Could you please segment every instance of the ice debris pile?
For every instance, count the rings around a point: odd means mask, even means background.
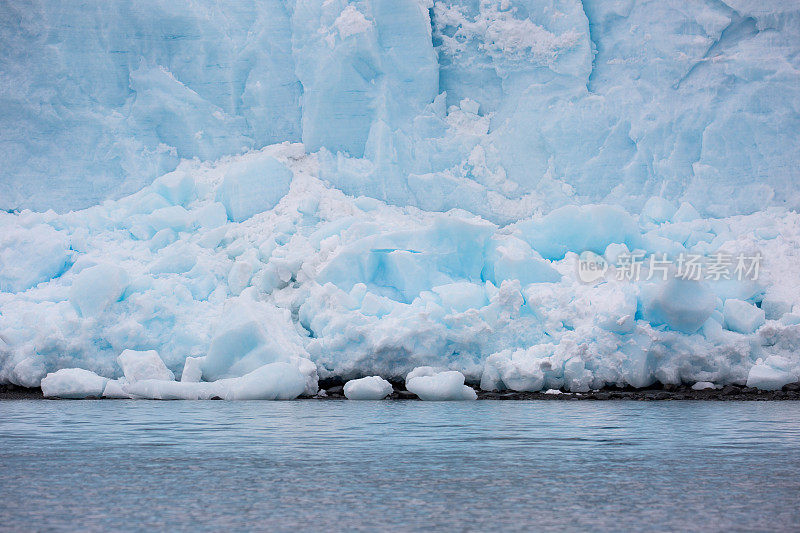
[[[317,394],[319,379],[372,377],[348,385],[348,397],[379,397],[392,392],[383,380],[405,380],[408,389],[424,399],[470,399],[477,385],[484,389],[588,391],[610,385],[642,387],[652,384],[738,383],[773,390],[800,378],[800,214],[780,208],[724,218],[702,218],[692,206],[654,197],[639,214],[608,204],[567,206],[502,226],[466,211],[430,212],[347,195],[319,177],[319,157],[298,144],[285,143],[214,163],[187,161],[134,194],[80,211],[0,213],[0,382],[42,387],[46,395],[76,397],[278,399]],[[678,278],[676,264],[661,265],[662,258],[682,256],[762,256],[758,277],[737,279],[733,263],[728,278],[709,279],[710,265],[699,280]],[[631,276],[621,257],[643,256],[638,277]]]
[[[269,0],[238,2],[90,0],[82,2],[27,0],[0,4],[0,208],[68,211],[134,193],[186,159],[212,160],[285,141],[303,142],[309,152],[320,152],[320,175],[344,192],[435,211],[462,208],[500,224],[573,203],[613,203],[637,213],[651,195],[690,203],[706,217],[751,213],[771,206],[800,207],[797,179],[800,84],[800,4],[793,0]]]

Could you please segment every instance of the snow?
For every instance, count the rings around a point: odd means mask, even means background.
[[[798,6],[702,1],[689,4],[558,0],[545,5],[528,0],[480,1],[272,0],[251,5],[196,5],[183,0],[133,6],[116,0],[77,6],[37,1],[0,8],[0,159],[0,382],[43,387],[72,396],[167,398],[282,398],[317,394],[321,377],[401,379],[420,366],[436,372],[411,378],[422,395],[460,396],[469,388],[582,391],[609,386],[752,382],[768,388],[797,377],[800,366],[800,196],[796,190],[800,90]],[[679,278],[678,256],[762,256],[757,279],[737,279],[735,260],[727,277]],[[635,254],[643,260],[635,280],[620,263]],[[652,260],[666,255],[674,261],[661,272]]]
[[[341,39],[346,39],[350,36],[365,32],[371,27],[371,23],[366,18],[354,5],[351,4],[346,7],[336,19],[334,25],[338,31],[339,35]]]
[[[465,376],[459,371],[438,371],[432,367],[425,366],[413,369],[406,377],[406,388],[424,401],[449,401],[472,400],[477,399],[477,393],[470,387],[465,385]]]
[[[387,381],[379,376],[370,376],[362,378],[348,381],[344,386],[344,393],[347,399],[352,400],[380,400],[392,393],[393,389],[391,384]]]

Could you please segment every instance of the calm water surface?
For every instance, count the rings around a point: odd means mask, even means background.
[[[387,528],[455,530],[656,529],[798,530],[800,526],[800,402],[484,402],[460,403],[310,401],[258,402],[37,401],[0,401],[0,528],[11,530],[208,530],[331,531]]]

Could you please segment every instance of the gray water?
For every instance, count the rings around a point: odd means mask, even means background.
[[[88,529],[93,530],[207,530],[332,531],[389,528],[453,530],[644,529],[720,529],[797,530],[800,526],[800,402],[499,402],[429,403],[406,401],[360,402],[332,401],[257,402],[33,401],[0,401],[0,528],[14,530]]]

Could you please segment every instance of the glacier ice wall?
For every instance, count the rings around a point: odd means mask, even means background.
[[[252,2],[73,2],[28,0],[0,5],[0,209],[66,210],[133,193],[186,158],[210,160],[283,141],[303,141],[309,153],[321,150],[321,175],[344,191],[431,210],[462,208],[502,223],[567,204],[606,201],[637,210],[650,195],[691,202],[704,215],[748,213],[770,205],[798,206],[800,200],[793,186],[797,176],[800,86],[797,49],[800,38],[800,3],[735,1],[453,0],[264,0]]]
[[[43,387],[57,395],[165,398],[282,398],[315,393],[319,378],[376,376],[399,379],[424,366],[421,394],[437,384],[463,397],[464,379],[485,389],[544,390],[683,383],[742,384],[772,389],[800,379],[800,281],[796,267],[800,244],[796,177],[800,152],[800,3],[783,1],[361,0],[312,0],[240,2],[24,1],[0,5],[0,382]],[[644,258],[764,256],[764,267],[758,280],[654,279],[655,265],[648,262],[642,279],[625,279],[615,262],[634,253]],[[581,265],[606,265],[584,280]]]
[[[90,206],[104,199],[134,193],[162,173],[174,169],[181,158],[214,159],[276,142],[300,140],[300,84],[294,73],[289,12],[281,0],[250,2],[136,1],[84,2],[25,0],[0,4],[0,156],[4,163],[0,180],[0,208],[67,209]]]

